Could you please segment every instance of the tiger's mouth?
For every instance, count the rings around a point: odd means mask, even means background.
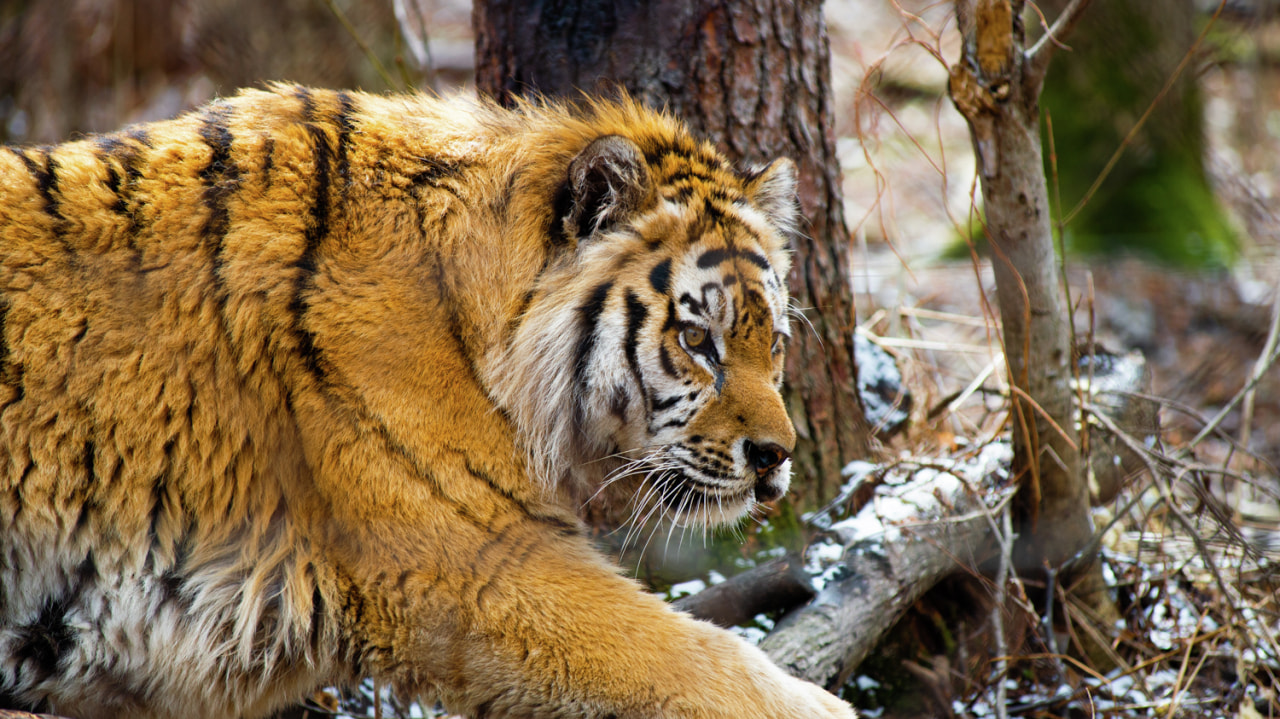
[[[762,472],[757,472],[748,467],[745,474],[725,476],[690,462],[675,460],[661,479],[661,487],[656,487],[656,498],[664,507],[669,518],[678,525],[698,525],[712,527],[733,523],[751,512],[758,504],[773,501],[781,497],[789,487],[790,471],[790,459],[784,459]]]

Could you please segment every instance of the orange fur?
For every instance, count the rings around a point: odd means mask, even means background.
[[[724,523],[785,490],[794,435],[777,392],[786,332],[786,235],[794,227],[793,170],[788,162],[742,176],[673,120],[626,101],[575,109],[527,106],[514,111],[420,96],[384,97],[279,86],[223,100],[180,118],[50,147],[0,150],[0,701],[82,717],[258,717],[324,684],[375,676],[401,691],[475,716],[690,717],[853,717],[850,709],[820,689],[789,677],[732,635],[669,610],[603,561],[584,538],[576,513],[584,500],[624,476],[639,517],[660,512],[679,522]]]

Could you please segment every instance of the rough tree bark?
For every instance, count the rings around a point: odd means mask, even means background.
[[[1073,424],[1069,319],[1059,281],[1041,149],[1038,99],[1055,40],[1046,38],[1025,50],[1021,0],[956,0],[956,15],[964,40],[963,57],[951,67],[950,90],[953,101],[969,123],[977,159],[1004,335],[1003,341],[1013,394],[1011,419],[1015,447],[1014,472],[1020,484],[1019,563],[1022,569],[1037,569],[1047,562],[1055,568],[1087,544],[1092,534],[1088,492]],[[1088,2],[1073,0],[1048,33],[1060,36]]]
[[[477,37],[477,86],[505,103],[516,95],[540,94],[573,98],[581,93],[610,94],[621,88],[653,107],[666,107],[689,122],[694,131],[746,166],[787,155],[799,164],[801,204],[810,226],[796,245],[790,284],[793,298],[815,329],[796,328],[789,353],[785,397],[799,436],[794,465],[801,506],[816,506],[834,496],[841,482],[839,470],[848,460],[868,454],[870,433],[857,392],[853,344],[854,309],[849,281],[849,257],[833,131],[829,48],[819,0],[640,0],[624,3],[534,0],[477,0],[472,13]]]

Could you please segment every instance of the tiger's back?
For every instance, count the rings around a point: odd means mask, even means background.
[[[210,676],[240,677],[246,699],[268,668],[330,659],[314,651],[332,639],[335,629],[317,608],[325,576],[304,577],[312,549],[299,540],[289,487],[307,482],[304,449],[292,414],[290,377],[306,366],[307,332],[293,318],[326,227],[329,174],[316,166],[331,159],[346,172],[350,142],[333,123],[302,124],[285,116],[240,116],[253,130],[236,132],[228,104],[177,120],[50,148],[12,148],[0,153],[0,272],[4,333],[0,417],[3,422],[5,555],[0,684],[22,704],[74,712],[142,713],[156,694],[186,696],[194,703],[226,703]],[[81,676],[95,702],[79,706],[60,698],[64,675]],[[171,677],[174,664],[194,667],[184,682]],[[231,701],[229,713],[253,708]],[[277,587],[267,595],[253,585]]]
[[[636,292],[630,263],[648,251],[644,291],[657,292],[656,263],[687,248],[688,237],[654,241],[655,203],[681,199],[672,177],[730,172],[672,121],[628,104],[582,112],[528,107],[516,112],[414,96],[393,98],[280,86],[219,101],[178,119],[50,147],[0,149],[0,540],[0,704],[89,716],[258,716],[325,683],[376,675],[400,690],[482,714],[656,715],[651,675],[618,682],[597,676],[604,633],[620,631],[612,607],[633,603],[622,635],[720,643],[728,641],[642,597],[590,551],[573,511],[612,464],[587,461],[626,449],[641,416],[655,434],[676,432],[710,414],[691,391],[678,402],[654,395],[650,364],[689,386],[700,371],[721,388],[725,375],[669,354],[682,340],[646,339],[664,308]],[[776,293],[786,265],[778,247],[753,253],[751,262],[780,264],[759,291]],[[565,676],[529,658],[530,646],[567,652]],[[618,162],[642,173],[648,190],[620,194]],[[778,321],[722,296],[718,309],[765,325]],[[605,606],[562,606],[585,589],[615,598]],[[774,383],[780,366],[766,352],[751,376]],[[634,244],[603,251],[595,239],[611,232]],[[569,419],[548,418],[539,398],[561,403]],[[637,653],[636,666],[658,665],[656,647]],[[752,482],[779,482],[777,461]],[[617,135],[637,151],[596,142]],[[771,402],[763,388],[740,406]],[[623,222],[644,209],[652,226]],[[776,671],[747,652],[762,677]],[[742,465],[734,450],[715,462]],[[740,205],[751,177],[736,184]],[[687,496],[672,512],[693,511]]]

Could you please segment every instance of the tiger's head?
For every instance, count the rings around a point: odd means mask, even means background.
[[[796,435],[780,394],[789,324],[786,278],[791,263],[786,245],[797,221],[794,165],[786,158],[747,173],[737,173],[708,143],[697,144],[685,135],[636,137],[613,134],[595,138],[571,160],[556,196],[551,230],[565,249],[552,260],[534,288],[508,355],[516,374],[532,384],[518,401],[504,401],[527,440],[536,471],[580,500],[611,486],[630,495],[638,518],[661,512],[679,524],[719,525],[732,522],[761,502],[777,499],[787,491]]]

